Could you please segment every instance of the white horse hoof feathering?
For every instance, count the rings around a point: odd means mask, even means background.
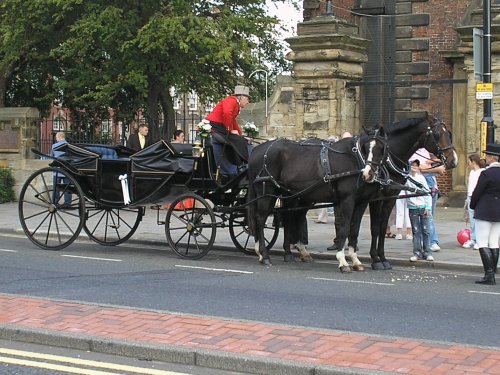
[[[342,273],[348,273],[352,272],[352,270],[346,260],[344,250],[341,250],[337,252],[336,257],[339,262],[339,267]]]
[[[313,260],[312,256],[309,254],[304,244],[303,244],[299,242],[299,243],[296,244],[296,248],[297,248],[300,254],[300,258],[302,262],[312,262]]]
[[[364,271],[365,269],[364,265],[362,264],[357,255],[353,247],[349,246],[347,256],[351,258],[353,266],[352,267],[353,270],[358,271]]]
[[[260,242],[256,241],[255,246],[255,251],[259,258],[259,262],[262,263],[263,263],[263,257],[259,250],[259,243]]]

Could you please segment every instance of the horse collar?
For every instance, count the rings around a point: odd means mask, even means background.
[[[361,152],[360,138],[359,136],[355,136],[354,138],[353,136],[353,143],[352,152],[356,155],[361,167],[360,169],[364,167],[366,165],[366,161]]]
[[[324,180],[325,182],[332,179],[332,176],[328,152],[329,148],[327,145],[323,144],[322,145],[320,152],[320,160],[321,164],[324,174]]]

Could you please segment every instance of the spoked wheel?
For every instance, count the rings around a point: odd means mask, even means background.
[[[248,225],[246,215],[246,211],[235,211],[231,213],[229,220],[229,230],[230,236],[235,246],[244,253],[250,255],[256,255],[255,250],[253,236],[249,234]],[[265,243],[267,250],[270,250],[274,245],[277,239],[279,232],[279,226],[276,217],[273,215],[268,217],[264,230]]]
[[[25,183],[20,194],[18,208],[19,216],[22,227],[27,237],[36,245],[46,250],[60,250],[71,244],[79,235],[83,226],[85,207],[85,200],[81,188],[73,177],[60,169],[49,167],[41,169],[30,176]]]
[[[165,222],[165,230],[167,239],[170,246],[179,256],[189,259],[199,259],[206,255],[213,245],[216,233],[216,225],[215,216],[212,209],[206,200],[196,195],[191,195],[187,194],[179,197],[171,203],[166,215]]]
[[[136,231],[141,221],[144,214],[144,208],[140,207],[136,208],[107,208],[95,203],[91,203],[87,206],[83,229],[92,240],[104,246],[113,246],[118,245],[128,240]]]

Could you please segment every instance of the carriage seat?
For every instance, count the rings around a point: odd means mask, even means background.
[[[122,146],[113,146],[99,145],[101,146],[93,145],[83,146],[87,150],[98,154],[102,160],[109,160],[128,161],[130,160],[129,156],[132,154],[131,150],[126,148]]]
[[[150,174],[155,175],[163,173],[169,174],[176,173],[192,173],[194,166],[194,161],[192,157],[192,145],[188,144],[174,144],[161,140],[137,152],[130,157],[132,161],[132,172],[136,174]]]
[[[171,143],[168,144],[172,147],[175,156],[181,156],[179,157],[186,156],[192,156],[192,154],[193,144]]]
[[[118,155],[115,149],[110,147],[98,146],[87,146],[86,149],[92,152],[96,153],[100,155],[102,159],[110,159],[114,160],[118,159]]]

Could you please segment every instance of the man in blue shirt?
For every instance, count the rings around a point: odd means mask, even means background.
[[[63,175],[58,175],[58,173],[54,173],[54,186],[65,187],[64,196],[64,204],[59,208],[71,208],[72,193],[67,190],[67,185],[69,184],[69,180]],[[58,157],[65,153],[62,151],[56,151],[57,148],[62,145],[67,143],[64,132],[57,132],[56,135],[56,143],[52,144],[52,149],[51,156]],[[55,197],[55,202],[58,202],[60,197]]]

